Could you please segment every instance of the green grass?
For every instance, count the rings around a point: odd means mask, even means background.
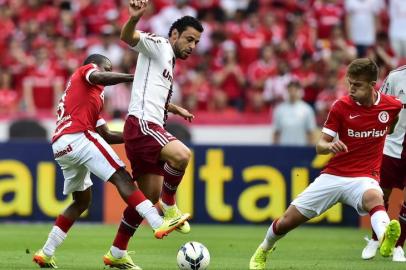
[[[247,269],[249,259],[266,232],[267,226],[214,226],[192,225],[192,232],[188,235],[182,235],[175,232],[163,240],[154,240],[151,231],[146,227],[142,227],[137,233],[130,245],[130,250],[137,251],[133,257],[138,264],[146,270],[176,270],[176,256],[178,248],[185,242],[193,240],[202,242],[207,246],[211,254],[211,260],[210,269],[215,270],[240,269]],[[302,227],[292,232],[280,242],[268,265],[268,269],[291,270],[339,270],[348,269],[389,270],[406,269],[406,264],[394,263],[389,259],[378,256],[373,260],[364,261],[359,257],[365,242],[362,238],[369,232],[356,229],[340,228],[328,228]],[[109,248],[116,230],[116,226],[76,224],[71,231],[65,242],[57,251],[57,261],[60,269],[73,270],[83,269],[90,270],[103,269],[101,257]],[[32,254],[43,245],[52,224],[7,224],[0,226],[0,269],[17,269],[21,270],[38,268],[31,262]]]

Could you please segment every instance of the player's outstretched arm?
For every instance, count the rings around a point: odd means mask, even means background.
[[[130,17],[126,23],[124,25],[121,30],[120,39],[126,43],[130,46],[133,47],[137,45],[140,39],[140,34],[136,29],[136,25],[142,16],[146,9],[148,2],[148,0],[130,0],[129,3],[129,13]]]
[[[120,144],[124,142],[123,137],[123,133],[121,132],[111,131],[105,123],[104,125],[103,125],[96,127],[97,132],[98,132],[103,139],[109,144]]]
[[[134,75],[132,74],[119,73],[115,72],[109,72],[95,71],[91,73],[89,77],[89,81],[93,84],[106,86],[110,85],[114,85],[120,83],[132,82],[134,79]]]
[[[169,103],[168,106],[168,111],[174,114],[178,115],[182,117],[190,122],[194,119],[194,115],[187,110],[181,107],[171,103]]]
[[[348,152],[348,148],[347,147],[343,142],[339,140],[333,141],[334,137],[324,133],[323,132],[316,146],[316,152],[319,154],[326,154],[344,152]]]

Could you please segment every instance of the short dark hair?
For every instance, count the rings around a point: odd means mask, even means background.
[[[201,33],[205,30],[200,22],[200,21],[195,18],[191,16],[185,16],[177,20],[171,25],[168,35],[169,38],[175,28],[179,33],[180,36],[187,28],[188,27],[192,27]]]
[[[372,59],[368,58],[360,58],[352,61],[348,67],[347,74],[347,76],[352,77],[362,78],[367,80],[368,82],[377,81],[379,69],[377,65]]]
[[[83,65],[87,65],[88,64],[93,63],[99,66],[103,64],[103,62],[107,61],[111,62],[110,61],[106,56],[99,54],[90,54],[85,60],[83,64]]]

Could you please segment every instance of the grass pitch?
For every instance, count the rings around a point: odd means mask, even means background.
[[[210,270],[247,269],[250,257],[265,234],[268,226],[230,226],[226,225],[214,226],[192,224],[192,232],[186,236],[175,232],[163,240],[155,240],[150,229],[146,227],[139,228],[135,238],[130,242],[129,250],[137,252],[133,256],[134,261],[145,270],[176,270],[176,256],[178,249],[183,243],[193,240],[201,242],[207,246],[211,255]],[[361,269],[376,270],[389,270],[406,269],[406,263],[394,263],[388,258],[383,258],[378,255],[375,259],[368,261],[362,261],[360,255],[365,243],[363,237],[370,233],[358,229],[338,228],[302,227],[292,232],[279,243],[277,248],[270,258],[267,269],[292,270],[355,270]],[[59,269],[65,270],[103,270],[102,256],[109,248],[115,234],[116,226],[81,224],[76,224],[71,230],[65,242],[57,251],[56,256]],[[16,269],[20,270],[33,269],[39,269],[31,260],[34,252],[42,246],[52,225],[48,224],[2,224],[0,228],[0,269]]]

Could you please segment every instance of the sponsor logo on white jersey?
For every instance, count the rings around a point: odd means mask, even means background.
[[[367,138],[371,137],[376,138],[385,136],[387,132],[387,128],[383,129],[385,130],[378,130],[374,129],[365,131],[356,131],[352,129],[348,129],[348,135],[349,137],[360,138]]]

